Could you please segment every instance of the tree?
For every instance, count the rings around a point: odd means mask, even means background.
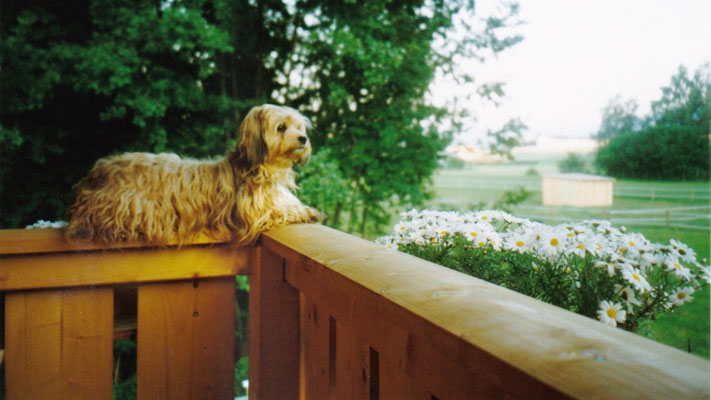
[[[672,77],[670,86],[662,88],[663,95],[661,99],[652,103],[652,114],[646,118],[646,123],[639,128],[619,133],[612,137],[607,144],[599,149],[596,160],[597,165],[608,174],[616,177],[646,179],[691,179],[700,180],[709,178],[709,134],[711,130],[711,67],[707,64],[701,67],[691,79],[685,67],[680,67],[677,74]]]
[[[642,122],[636,115],[638,105],[635,100],[629,100],[624,103],[618,95],[610,101],[608,105],[602,110],[602,121],[595,138],[601,141],[609,140],[619,134],[630,132],[640,129]]]
[[[570,152],[569,152],[566,158],[562,160],[558,163],[558,168],[560,172],[565,173],[589,173],[590,171],[586,161],[582,155]]]
[[[500,38],[497,34],[516,13],[518,8],[511,6],[507,14],[499,18],[489,18],[483,33],[462,29],[460,40],[451,40],[450,36],[456,19],[465,13],[471,13],[473,5],[463,1],[433,2],[426,8],[421,1],[384,2],[380,1],[361,1],[357,2],[332,2],[319,7],[302,9],[302,20],[296,21],[295,45],[288,66],[278,79],[288,83],[277,93],[285,102],[299,104],[317,104],[315,144],[329,149],[352,190],[350,197],[326,210],[335,226],[344,223],[342,215],[348,215],[346,229],[365,233],[369,226],[373,229],[390,220],[389,209],[396,204],[418,204],[427,197],[424,184],[437,166],[438,155],[450,140],[452,131],[439,130],[437,123],[450,116],[456,116],[449,124],[457,129],[456,113],[426,104],[424,96],[437,70],[454,73],[451,67],[457,55],[483,57],[484,51],[499,52],[521,40],[516,36]],[[463,81],[470,81],[471,77],[458,77]]]
[[[224,32],[208,23],[198,9],[179,6],[167,7],[165,3],[134,2],[130,3],[94,0],[61,5],[52,1],[32,3],[4,2],[2,12],[1,79],[0,182],[1,226],[14,226],[29,223],[40,218],[59,219],[71,197],[71,185],[79,179],[97,158],[118,151],[174,151],[193,156],[207,156],[225,148],[226,129],[222,116],[233,104],[223,96],[212,94],[208,88],[216,71],[215,56],[232,50]]]
[[[451,73],[459,57],[474,56],[482,58],[501,51],[522,39],[504,30],[517,13],[516,4],[509,4],[501,15],[477,20],[484,25],[473,25],[473,1],[372,0],[336,2],[309,0],[286,2],[271,0],[176,0],[160,2],[113,2],[106,0],[82,0],[66,4],[47,1],[2,3],[0,65],[2,69],[0,129],[0,226],[20,226],[41,218],[59,219],[71,197],[71,185],[84,175],[96,158],[120,151],[171,151],[194,157],[218,156],[234,145],[236,125],[249,106],[265,102],[285,103],[303,111],[314,123],[313,141],[323,163],[339,170],[350,193],[334,203],[324,203],[332,224],[343,224],[348,215],[347,227],[362,232],[387,220],[389,205],[421,202],[427,194],[423,186],[437,164],[438,155],[457,126],[457,114],[425,103],[424,96],[436,72]],[[443,130],[439,122],[451,119],[450,130]],[[471,81],[473,77],[461,76],[462,81]]]

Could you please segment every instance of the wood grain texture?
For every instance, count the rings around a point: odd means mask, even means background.
[[[301,364],[300,371],[300,399],[304,400],[315,399],[328,399],[331,391],[330,348],[330,333],[329,328],[330,318],[325,309],[303,294],[301,298],[300,324],[301,339],[300,360]]]
[[[45,229],[18,229],[0,230],[0,255],[48,253],[57,252],[68,252],[125,248],[162,247],[177,247],[178,243],[166,243],[161,246],[152,243],[140,242],[134,242],[116,243],[109,246],[99,243],[90,242],[86,243],[69,243],[64,238],[64,232],[62,229],[50,228]],[[214,240],[202,234],[192,242],[186,245],[218,243],[223,242]]]
[[[137,397],[144,399],[226,399],[234,396],[234,295],[235,285],[234,278],[224,278],[139,285],[138,302]]]
[[[6,396],[10,399],[110,399],[112,395],[113,294],[112,288],[92,288],[60,291],[42,291],[6,293]]]
[[[333,386],[332,398],[340,400],[351,400],[366,399],[370,398],[371,381],[370,368],[370,348],[366,343],[346,327],[341,324],[337,323],[336,328],[335,351],[335,379]]]
[[[248,248],[222,244],[177,248],[121,249],[123,250],[68,253],[51,253],[9,256],[0,256],[0,290],[14,290],[128,283],[227,276],[248,273]]]
[[[299,323],[300,310],[299,293],[284,280],[284,260],[262,247],[257,247],[251,257],[252,274],[250,278],[249,323],[250,346],[249,351],[249,398],[263,400],[280,399],[295,399],[299,397],[299,386],[300,378],[299,369],[300,361],[299,350],[300,346]]]
[[[262,245],[289,261],[286,273],[289,282],[347,326],[405,373],[438,398],[460,398],[461,393],[486,397],[528,398],[572,397],[577,398],[709,398],[709,365],[708,361],[550,305],[497,286],[319,225],[294,225],[265,233],[262,237]],[[367,315],[384,318],[388,332],[395,332],[392,339],[378,334],[380,322],[367,322]]]
[[[419,384],[405,373],[396,364],[385,358],[379,357],[379,398],[385,400],[431,400],[433,395],[421,388]]]

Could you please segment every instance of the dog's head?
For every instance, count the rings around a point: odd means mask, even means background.
[[[304,164],[309,160],[311,153],[311,145],[306,132],[311,126],[310,121],[298,112],[292,108],[267,104],[251,109],[240,125],[237,149],[237,154],[251,166],[262,165],[270,165],[280,167],[290,167],[296,164]]]

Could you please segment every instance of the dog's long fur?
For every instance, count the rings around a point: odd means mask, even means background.
[[[252,243],[262,231],[288,224],[315,222],[323,219],[323,214],[302,204],[293,193],[296,188],[293,165],[307,163],[312,149],[305,133],[310,122],[292,108],[265,105],[251,110],[241,124],[237,149],[221,159],[205,161],[181,158],[173,154],[130,153],[100,159],[85,178],[75,185],[76,199],[66,214],[70,218],[64,234],[70,242],[97,241],[107,243],[130,241],[144,241],[156,243],[178,242],[185,243],[202,234],[221,240],[233,240],[242,245]]]

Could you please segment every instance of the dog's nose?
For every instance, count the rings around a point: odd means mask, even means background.
[[[300,136],[298,139],[301,144],[304,145],[307,143],[308,139],[306,136]]]

